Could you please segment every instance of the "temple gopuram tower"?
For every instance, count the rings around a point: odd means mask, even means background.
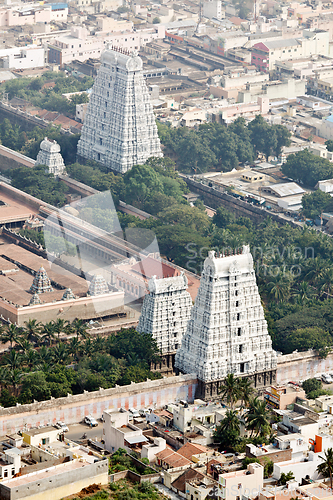
[[[54,174],[55,177],[63,173],[65,169],[64,161],[60,152],[61,149],[58,143],[45,137],[40,146],[40,150],[38,153],[36,160],[35,165],[44,165],[48,167],[48,172]]]
[[[274,383],[276,376],[276,354],[273,350],[256,281],[253,265],[253,259],[248,246],[243,246],[242,252],[237,254],[215,257],[215,252],[211,251],[205,261],[199,288],[189,323],[180,348],[177,352],[174,366],[183,373],[195,373],[199,381],[197,396],[207,400],[218,395],[220,385],[227,374],[232,373],[238,376],[247,376],[253,380],[255,387],[261,387]]]
[[[53,289],[51,285],[51,282],[44,268],[40,266],[40,268],[35,275],[31,286],[29,291],[34,294],[39,294],[53,291]]]
[[[158,279],[154,276],[149,280],[148,285],[149,294],[145,295],[139,320],[137,331],[151,334],[156,341],[162,355],[162,363],[153,367],[164,374],[173,372],[175,353],[180,346],[184,334],[185,334],[192,307],[192,298],[187,290],[188,280],[183,272],[180,276]]]
[[[147,86],[144,79],[142,61],[136,52],[130,53],[121,49],[109,48],[103,52],[101,59],[101,65],[94,84],[77,149],[78,161],[93,160],[101,163],[109,169],[117,172],[124,173],[131,169],[133,165],[142,164],[150,157],[161,157],[162,153],[153,111]]]

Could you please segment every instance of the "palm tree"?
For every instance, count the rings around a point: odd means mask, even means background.
[[[242,402],[241,406],[243,407],[248,404],[254,392],[253,384],[251,380],[247,377],[243,377],[238,379],[239,395],[240,398]]]
[[[52,348],[52,358],[55,364],[66,364],[68,360],[69,357],[68,352],[68,348],[66,344],[62,342],[61,342]]]
[[[248,413],[246,417],[247,426],[251,431],[251,438],[255,430],[258,436],[265,433],[269,426],[269,417],[265,401],[262,401],[256,398],[250,401]]]
[[[238,380],[234,375],[234,374],[231,373],[226,376],[220,388],[219,393],[221,396],[222,400],[227,402],[227,404],[230,404],[231,408],[232,409],[235,402],[237,402],[240,394]]]
[[[81,319],[79,319],[75,318],[71,325],[75,333],[76,333],[77,339],[80,337],[84,339],[88,337],[89,335],[87,331],[87,326],[85,322]]]
[[[323,475],[330,478],[330,488],[332,491],[333,481],[333,450],[332,448],[328,448],[324,453],[324,457],[319,456],[319,458],[324,461],[323,462],[317,466],[317,472],[318,472]]]
[[[34,349],[30,349],[24,353],[23,360],[24,365],[28,367],[30,371],[37,367],[37,366],[39,362],[39,352]]]
[[[39,343],[40,339],[41,328],[41,324],[35,319],[28,319],[30,320],[24,322],[25,326],[25,332],[27,340],[34,342]]]
[[[10,370],[8,378],[9,380],[9,382],[13,389],[13,393],[15,397],[17,394],[17,388],[21,381],[22,376],[22,372],[19,368],[15,368],[15,369]]]
[[[292,294],[293,297],[297,298],[300,304],[304,304],[310,301],[313,297],[314,295],[314,291],[312,287],[305,281],[303,281],[293,289]]]
[[[31,349],[32,347],[31,343],[25,338],[21,338],[18,342],[19,350],[24,352],[25,353]]]
[[[328,268],[322,271],[319,283],[320,285],[320,291],[324,293],[325,294],[327,299],[331,298],[333,291],[333,270],[332,268]]]
[[[39,350],[38,354],[41,363],[50,364],[52,360],[52,352],[50,348],[47,348],[44,344]]]
[[[60,334],[64,332],[66,328],[66,322],[64,319],[58,318],[54,323],[54,327],[56,334],[57,332],[58,338],[58,342],[60,338]]]
[[[269,296],[278,302],[278,303],[287,300],[290,294],[290,287],[291,283],[290,280],[277,276],[277,277],[272,279],[267,285],[268,293],[269,291]]]
[[[78,338],[74,337],[72,338],[71,338],[67,348],[68,350],[68,354],[71,355],[73,360],[78,361],[80,354],[82,345]]]
[[[55,331],[54,324],[53,322],[49,322],[44,325],[42,330],[41,333],[43,340],[45,339],[45,340],[49,345],[49,347],[52,343],[53,339],[55,339]]]
[[[239,434],[240,430],[240,421],[238,417],[236,412],[232,410],[227,410],[225,416],[219,425],[219,433],[225,433],[229,432],[237,434]]]
[[[11,324],[7,326],[1,337],[1,341],[4,343],[10,342],[10,345],[12,349],[14,342],[16,345],[19,341],[22,335],[23,329],[12,323]]]
[[[22,355],[17,352],[16,350],[12,349],[9,353],[5,354],[2,359],[3,361],[4,366],[8,367],[12,370],[16,369],[20,367],[22,362]]]
[[[7,367],[3,366],[0,366],[0,384],[1,390],[7,387],[9,379],[9,373]]]

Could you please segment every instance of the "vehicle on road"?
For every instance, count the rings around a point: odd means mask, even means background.
[[[68,426],[63,422],[57,422],[55,425],[55,427],[63,432],[68,432],[69,430]]]
[[[333,382],[333,381],[332,377],[328,374],[323,374],[322,377],[321,376],[323,382],[328,384]]]
[[[94,427],[98,426],[98,423],[96,419],[90,415],[87,415],[84,419],[84,423],[92,427]]]

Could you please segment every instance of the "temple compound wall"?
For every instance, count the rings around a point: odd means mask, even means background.
[[[109,389],[103,389],[93,392],[86,391],[82,394],[59,398],[41,402],[7,408],[0,408],[0,436],[15,432],[24,428],[29,428],[56,423],[58,421],[63,421],[69,424],[78,423],[82,421],[86,415],[92,415],[97,419],[101,417],[104,410],[108,409],[133,408],[159,408],[169,403],[181,400],[193,402],[197,386],[197,378],[190,374],[144,382],[131,384],[126,386],[119,386]]]
[[[325,360],[319,357],[316,351],[310,350],[303,352],[295,352],[290,354],[278,356],[277,359],[277,366],[276,383],[280,385],[293,381],[297,382],[311,378],[324,373],[333,373],[333,353],[329,353]]]

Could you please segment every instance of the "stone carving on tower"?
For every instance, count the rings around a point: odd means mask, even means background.
[[[164,363],[164,368],[162,362],[162,372],[168,369],[173,370],[174,356],[181,344],[182,338],[186,330],[192,307],[192,299],[187,289],[188,285],[188,281],[183,271],[179,276],[159,279],[154,276],[149,280],[148,285],[149,294],[145,295],[138,324],[137,331],[151,334],[156,341],[161,352]]]
[[[248,246],[243,246],[242,252],[231,255],[215,256],[215,252],[211,251],[205,261],[199,289],[185,335],[180,348],[176,353],[175,366],[178,370],[184,373],[195,373],[199,380],[199,397],[206,397],[216,396],[218,392],[218,383],[224,379],[229,372],[239,376],[249,376],[253,379],[256,386],[268,384],[274,382],[276,366],[276,354],[273,350],[271,338],[267,330],[267,325],[257,285],[253,264],[253,259]]]
[[[101,59],[101,65],[95,80],[77,149],[78,160],[82,159],[93,160],[101,163],[109,169],[117,172],[124,173],[131,169],[133,165],[142,164],[150,157],[161,157],[162,153],[150,97],[144,78],[142,68],[142,61],[135,51],[131,53],[115,48],[108,48],[103,53]]]
[[[44,165],[48,167],[48,172],[54,174],[54,176],[60,175],[64,172],[65,168],[64,161],[60,152],[60,147],[58,143],[45,137],[40,146],[40,150],[38,153],[36,160],[35,165]]]
[[[39,269],[34,277],[33,282],[31,286],[29,291],[34,294],[39,294],[53,291],[50,280],[44,268],[40,266],[40,269]]]

